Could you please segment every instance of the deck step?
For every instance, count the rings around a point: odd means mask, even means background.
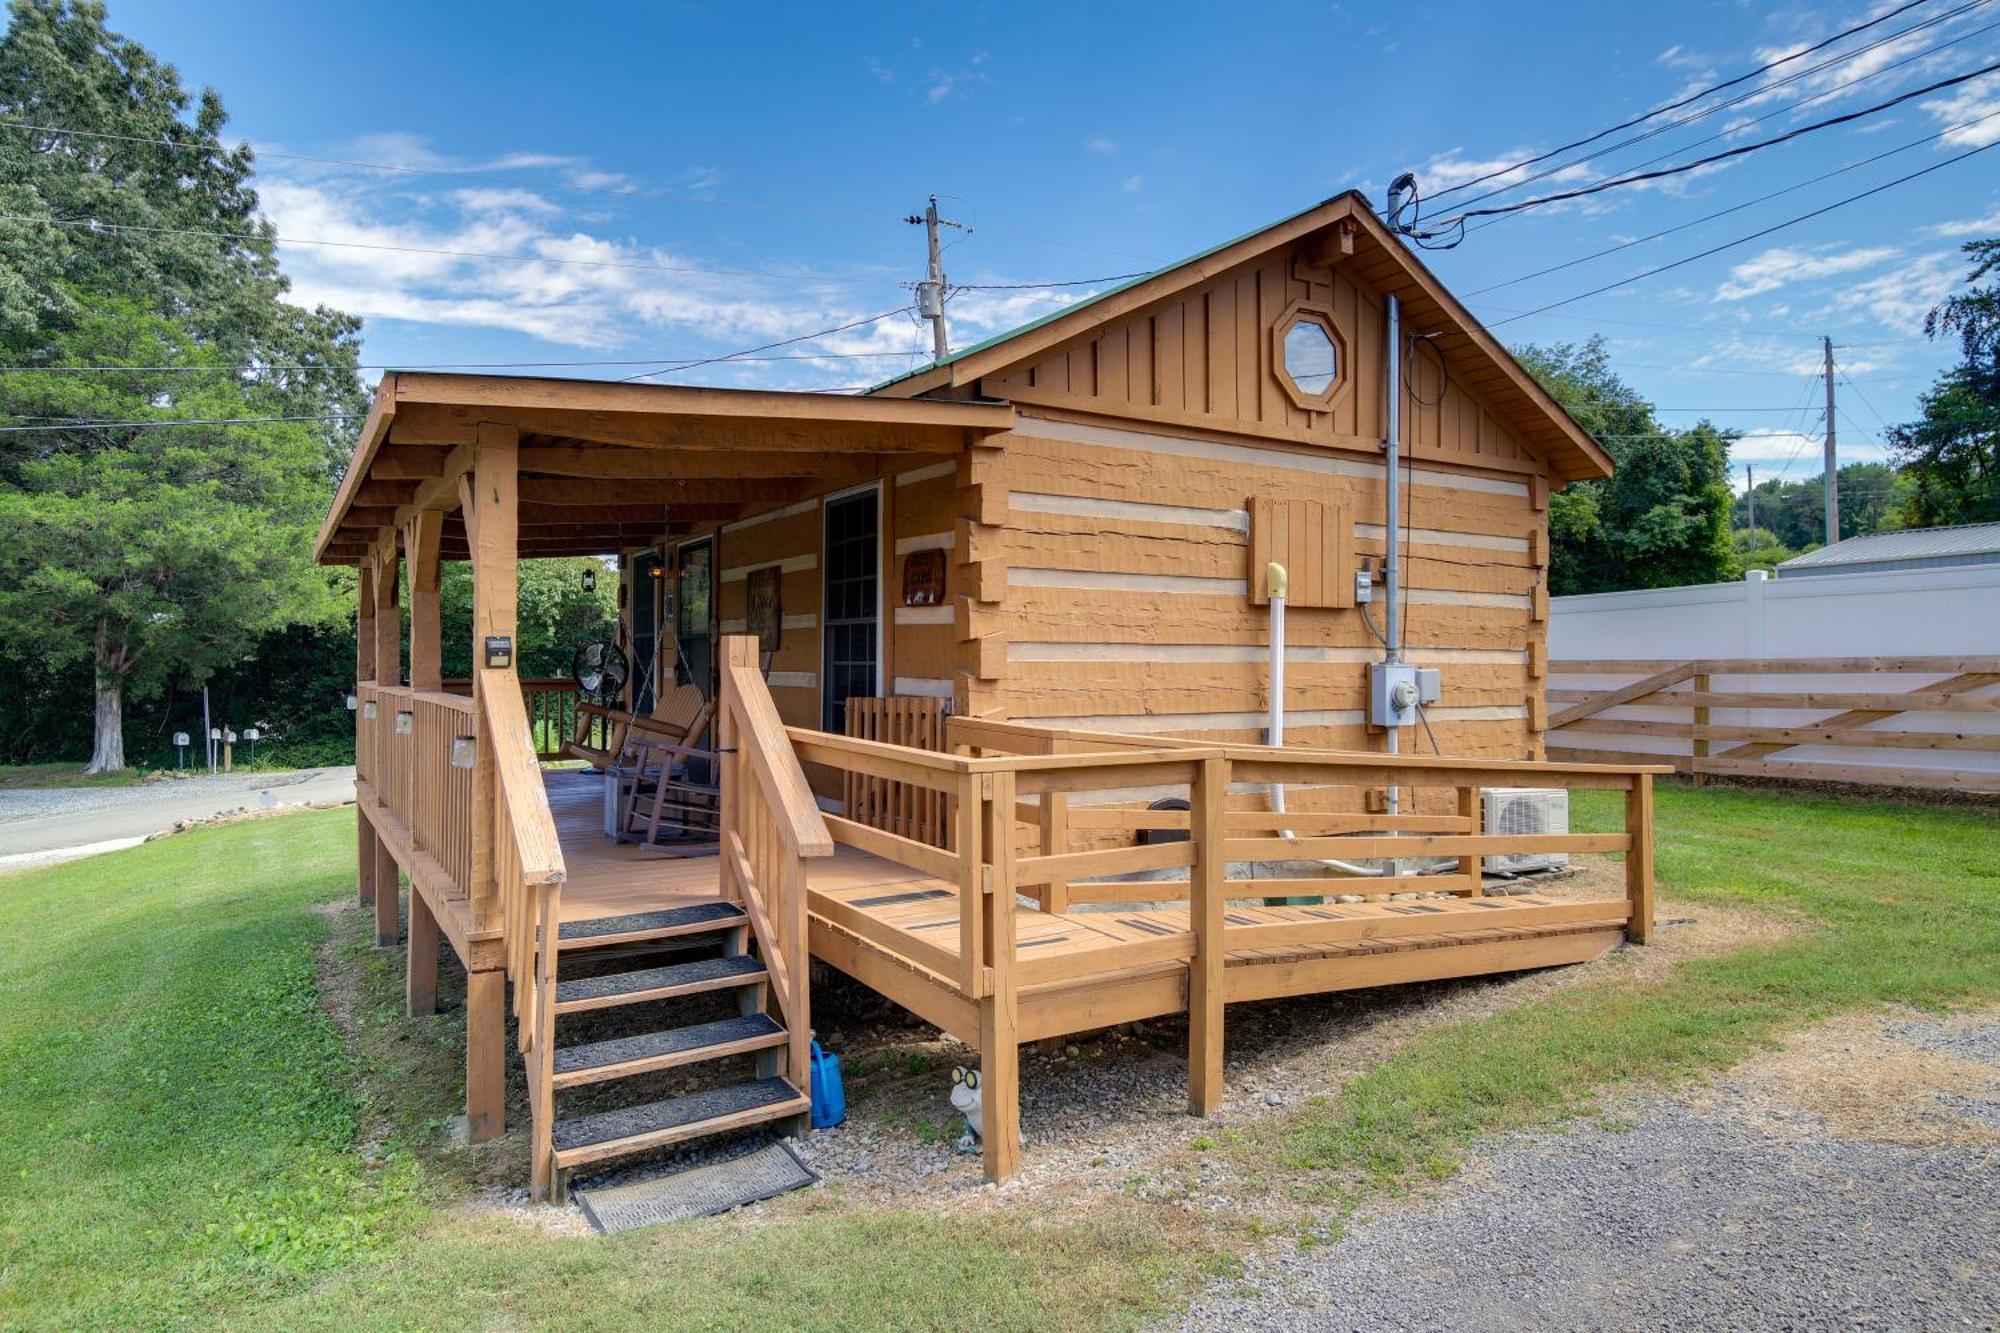
[[[738,1129],[808,1111],[811,1100],[785,1079],[775,1077],[719,1087],[679,1097],[556,1121],[553,1128],[556,1167],[567,1169],[696,1137]]]
[[[563,1088],[606,1081],[783,1045],[789,1040],[787,1030],[767,1014],[755,1013],[744,1016],[558,1048],[553,1053],[553,1086]]]
[[[743,924],[748,919],[738,904],[717,901],[670,909],[566,922],[561,926],[559,939],[561,950],[628,944],[724,930]]]
[[[732,988],[767,980],[768,974],[762,961],[747,955],[729,955],[653,968],[564,981],[557,984],[555,1011],[558,1015]]]

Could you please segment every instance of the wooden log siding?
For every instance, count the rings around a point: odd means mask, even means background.
[[[1698,778],[1715,775],[2000,793],[2000,766],[1957,758],[2000,751],[2000,656],[1965,656],[1550,661],[1553,759],[1663,762]],[[1837,747],[1852,759],[1798,755],[1799,747]]]
[[[1252,509],[1283,503],[1286,552],[1299,564],[1288,535],[1292,509],[1341,518],[1331,569],[1292,569],[1293,585],[1333,601],[1352,590],[1352,559],[1380,554],[1385,480],[1379,456],[1313,451],[1036,412],[1018,419],[992,474],[1010,493],[1005,528],[969,528],[963,558],[997,581],[997,592],[961,599],[958,635],[967,642],[1005,644],[1000,679],[961,691],[960,711],[1090,729],[1260,740],[1269,613],[1253,603],[1262,581]],[[1528,480],[1418,466],[1403,491],[1411,522],[1406,573],[1410,657],[1444,672],[1444,699],[1428,716],[1445,749],[1484,758],[1532,755],[1536,658],[1545,627],[1535,619],[1541,526]],[[1358,611],[1300,606],[1288,622],[1288,726],[1303,743],[1361,750],[1380,746],[1365,727],[1365,664],[1380,654]]]

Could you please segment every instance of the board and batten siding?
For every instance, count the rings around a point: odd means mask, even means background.
[[[1382,298],[1347,266],[1314,266],[1297,252],[1277,254],[1144,315],[1115,322],[1043,358],[982,380],[982,391],[992,397],[1143,422],[1234,431],[1308,443],[1377,446],[1385,433],[1385,312]],[[1443,361],[1421,340],[1424,330],[1405,326],[1417,338],[1404,375],[1405,444],[1411,455],[1512,472],[1546,474],[1545,466],[1511,429],[1479,401],[1475,387],[1445,373]],[[1324,411],[1303,408],[1284,391],[1274,370],[1275,327],[1288,311],[1302,305],[1329,312],[1345,343],[1345,384]]]
[[[957,702],[960,711],[1059,725],[1254,741],[1262,737],[1269,613],[1250,600],[1250,498],[1316,501],[1346,511],[1356,558],[1381,556],[1385,469],[1379,453],[1316,449],[1028,408],[1013,431],[972,452],[989,518],[1004,487],[1004,521],[987,524],[963,517],[954,575],[966,655]],[[1429,718],[1445,752],[1482,757],[1523,757],[1538,752],[1545,613],[1543,491],[1527,476],[1416,462],[1404,491],[1408,657],[1443,672],[1444,696]],[[1296,743],[1351,749],[1381,748],[1364,724],[1365,664],[1381,652],[1358,610],[1300,608],[1288,614],[1287,734]]]

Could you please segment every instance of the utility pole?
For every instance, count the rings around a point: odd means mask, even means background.
[[[1746,498],[1748,507],[1747,526],[1753,535],[1755,527],[1754,468],[1746,464]]]
[[[1824,482],[1825,543],[1829,546],[1839,542],[1838,501],[1836,453],[1836,415],[1833,346],[1830,337],[1823,337],[1823,361],[1825,385]]]
[[[924,214],[905,217],[908,224],[926,226],[928,261],[927,279],[917,284],[917,310],[920,317],[929,320],[932,325],[935,361],[943,361],[950,353],[944,308],[946,281],[941,264],[940,227],[964,228],[964,224],[938,217],[938,196],[932,194]]]

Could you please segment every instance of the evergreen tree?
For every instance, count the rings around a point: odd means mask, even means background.
[[[1892,452],[1913,482],[1905,503],[1910,527],[2000,521],[2000,282],[1976,285],[2000,272],[2000,238],[1972,241],[1962,248],[1974,264],[1967,280],[1970,290],[1953,296],[1926,316],[1926,335],[1955,334],[1960,341],[1961,364],[1945,372],[1921,399],[1921,419],[1890,430]]]
[[[85,0],[13,0],[0,50],[0,119],[0,185],[0,249],[0,358],[34,371],[0,376],[0,426],[0,456],[0,656],[61,671],[88,660],[97,678],[92,772],[123,767],[122,703],[177,678],[190,683],[254,651],[260,631],[330,615],[327,576],[309,565],[312,534],[349,447],[364,398],[355,368],[358,321],[324,307],[308,311],[288,302],[270,226],[258,216],[248,146],[224,147],[222,101],[211,89],[192,97],[171,67],[106,26],[103,5]],[[243,426],[101,427],[78,422],[233,420],[245,417],[302,417]],[[104,374],[97,367],[172,367]]]

